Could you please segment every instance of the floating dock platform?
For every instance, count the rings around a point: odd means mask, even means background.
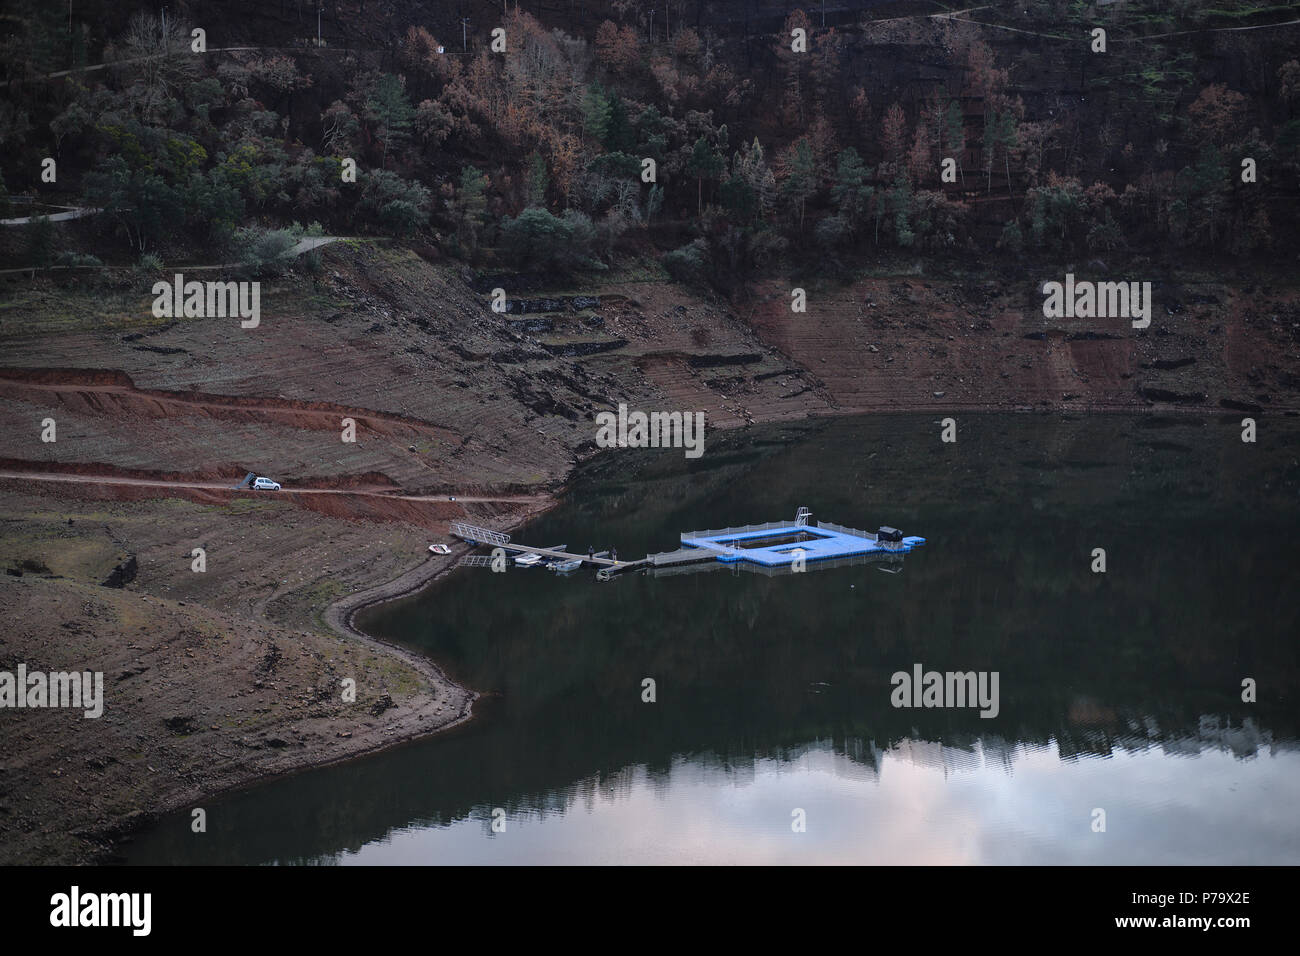
[[[905,535],[893,528],[881,527],[877,533],[826,522],[811,523],[811,511],[801,507],[794,520],[681,533],[679,550],[649,555],[641,560],[614,561],[603,554],[592,556],[517,544],[506,534],[453,521],[450,532],[472,544],[491,545],[513,553],[532,553],[557,560],[576,560],[596,566],[599,580],[606,580],[635,569],[656,575],[720,569],[727,567],[772,575],[866,563],[901,564],[902,556],[925,544],[925,538]],[[463,565],[482,566],[490,563],[487,555],[462,558]]]
[[[898,536],[897,540],[883,540],[880,534],[826,522],[804,523],[797,518],[794,522],[779,522],[685,533],[681,535],[682,550],[648,557],[653,565],[688,559],[693,554],[710,557],[721,563],[744,562],[770,568],[878,554],[905,554],[925,543],[925,539],[917,536]]]

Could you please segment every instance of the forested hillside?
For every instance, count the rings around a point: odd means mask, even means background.
[[[651,2],[396,3],[383,1],[176,4],[164,15],[123,13],[110,3],[21,0],[5,16],[0,121],[6,215],[21,215],[19,196],[104,210],[57,238],[43,222],[5,236],[5,257],[20,265],[213,256],[261,267],[315,222],[322,231],[385,234],[422,240],[429,252],[499,269],[601,270],[622,253],[655,255],[677,279],[732,289],[793,263],[838,273],[891,250],[1069,261],[1076,257],[1235,258],[1242,266],[1292,258],[1300,174],[1300,30],[1300,9],[1261,3],[1037,0],[953,12],[929,3],[835,3],[828,9],[756,2]]]

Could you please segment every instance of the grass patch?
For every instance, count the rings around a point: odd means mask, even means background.
[[[266,617],[275,624],[287,627],[308,629],[320,634],[332,634],[324,619],[324,610],[347,591],[343,584],[331,578],[322,578],[273,598],[266,604]]]
[[[268,497],[239,497],[223,505],[206,506],[204,510],[210,513],[218,513],[236,515],[270,512],[292,507],[290,503],[282,500],[278,501]]]
[[[106,576],[120,558],[120,549],[99,529],[80,532],[61,525],[38,527],[24,526],[4,528],[0,533],[0,567],[21,569],[26,573],[41,575],[48,574],[96,584]]]

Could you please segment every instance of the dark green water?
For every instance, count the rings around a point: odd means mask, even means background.
[[[361,626],[420,648],[484,696],[467,728],[342,766],[293,776],[208,804],[208,833],[191,834],[188,813],[170,817],[126,847],[129,863],[829,862],[1154,863],[1300,863],[1299,700],[1300,424],[1265,418],[1257,444],[1241,443],[1239,418],[959,416],[959,442],[942,444],[935,416],[875,416],[710,435],[703,459],[657,450],[607,453],[580,477],[562,506],[515,537],[530,544],[617,545],[622,557],[675,549],[678,532],[781,519],[807,504],[818,518],[857,527],[890,524],[929,540],[892,575],[868,565],[771,578],[725,572],[596,583],[586,571],[562,578],[543,570],[463,570],[421,595],[373,611]],[[895,709],[889,676],[919,665],[938,671],[997,671],[1000,713],[983,720],[974,709]],[[1242,679],[1258,681],[1257,702],[1242,702]],[[1105,548],[1107,572],[1093,573],[1093,548]],[[645,677],[656,680],[657,702],[641,701]]]

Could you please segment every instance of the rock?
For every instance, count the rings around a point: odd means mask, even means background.
[[[124,561],[115,566],[106,579],[100,585],[105,587],[120,589],[135,579],[138,572],[138,563],[136,557],[133,553]]]
[[[1209,397],[1203,392],[1192,392],[1182,393],[1166,389],[1150,387],[1143,387],[1138,390],[1142,397],[1152,401],[1161,401],[1186,404],[1187,403],[1203,403]]]
[[[387,710],[396,706],[389,694],[382,694],[369,709],[369,713],[373,716],[379,717]]]
[[[164,719],[164,724],[171,733],[178,735],[187,735],[193,733],[196,728],[193,717],[185,715],[175,715]]]
[[[620,338],[605,342],[581,342],[562,344],[543,344],[543,348],[552,355],[563,357],[578,357],[621,349],[629,343],[626,339]]]
[[[1263,409],[1261,405],[1255,403],[1243,401],[1239,401],[1227,398],[1221,398],[1219,403],[1221,407],[1231,410],[1257,414],[1261,413]]]
[[[1072,333],[1066,336],[1067,341],[1087,341],[1110,340],[1117,340],[1122,338],[1122,336],[1108,333],[1100,333],[1089,330],[1088,331]]]

